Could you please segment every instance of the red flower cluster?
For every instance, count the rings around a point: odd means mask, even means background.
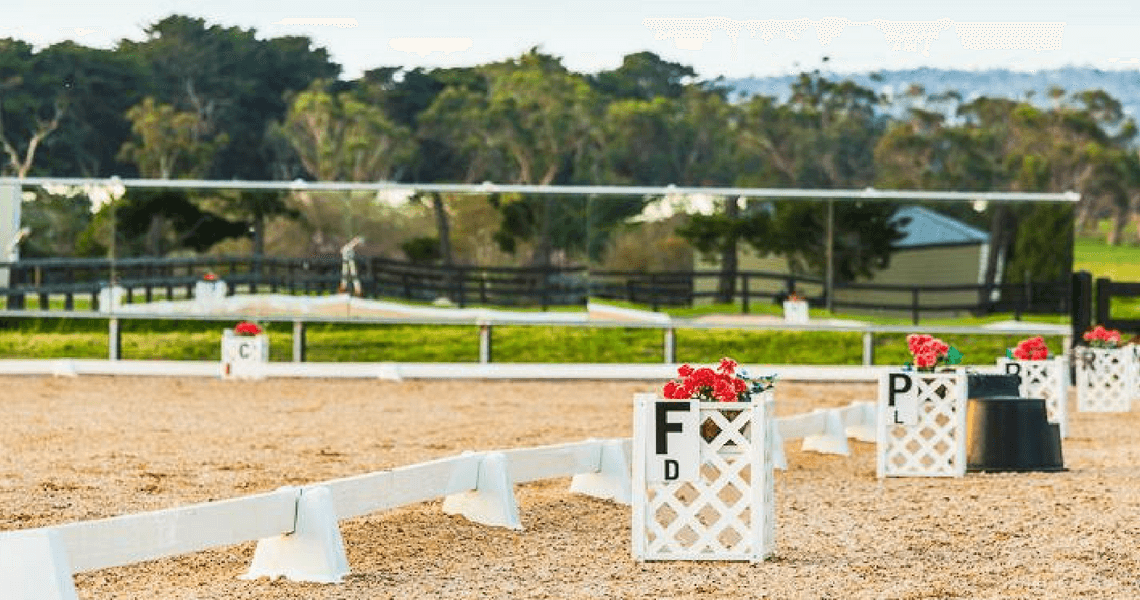
[[[707,401],[715,401],[732,402],[740,400],[747,400],[748,385],[745,380],[735,376],[738,363],[730,358],[723,358],[715,370],[707,367],[694,368],[686,364],[678,368],[678,373],[683,379],[679,381],[670,381],[665,385],[663,393],[666,399],[695,399]]]
[[[263,333],[263,329],[256,324],[251,322],[244,321],[237,324],[234,328],[234,334],[241,336],[255,336]]]
[[[1040,336],[1022,340],[1012,352],[1013,357],[1019,360],[1046,360],[1048,357],[1048,349],[1044,339]]]
[[[217,280],[217,276],[213,273],[212,272],[208,272],[202,277],[206,281],[213,281]]]
[[[927,334],[910,334],[907,338],[908,349],[913,356],[915,368],[920,369],[932,368],[936,366],[940,358],[946,357],[950,347],[940,339]]]
[[[1107,330],[1102,325],[1098,325],[1083,334],[1083,339],[1093,347],[1108,348],[1115,348],[1120,344],[1121,338],[1120,332],[1116,330]]]

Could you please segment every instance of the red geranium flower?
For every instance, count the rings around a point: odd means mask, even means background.
[[[256,324],[251,322],[244,321],[237,324],[234,328],[234,334],[241,336],[255,336],[263,333],[263,329]]]
[[[726,357],[721,360],[715,368],[704,367],[696,368],[686,364],[677,369],[681,379],[666,383],[663,390],[663,396],[667,399],[693,399],[703,401],[718,401],[723,402],[750,401],[753,394],[761,393],[774,386],[775,376],[751,378],[743,371],[737,374],[738,364],[735,360]]]

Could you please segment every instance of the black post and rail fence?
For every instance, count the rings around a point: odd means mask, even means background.
[[[589,269],[585,267],[500,267],[424,265],[378,257],[357,257],[357,270],[364,297],[422,304],[443,303],[450,306],[529,307],[545,310],[556,307],[585,306],[590,299],[625,302],[654,311],[725,301],[719,284],[723,274],[713,270],[650,272]],[[96,310],[101,290],[114,283],[123,288],[126,302],[192,299],[195,286],[209,272],[226,282],[228,295],[265,292],[298,295],[330,295],[342,291],[341,256],[294,257],[214,256],[186,258],[134,258],[117,260],[57,258],[0,263],[0,274],[7,270],[9,285],[0,289],[0,309],[25,310],[76,311],[85,300],[90,310]],[[989,314],[1069,314],[1083,289],[1077,283],[1079,274],[1070,282],[1022,282],[994,285],[896,285],[865,283],[837,285],[830,303],[836,311],[907,314],[917,326],[923,314],[952,313]],[[794,293],[816,307],[827,306],[828,290],[821,278],[760,271],[735,272],[732,298],[727,299],[746,315],[762,303],[780,303]],[[1140,285],[1100,281],[1097,287],[1119,295],[1140,294]],[[1098,295],[1098,322],[1103,309]]]

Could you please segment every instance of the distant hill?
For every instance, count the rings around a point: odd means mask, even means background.
[[[874,72],[878,81],[872,79],[871,73],[853,74],[824,74],[828,79],[837,80],[849,79],[862,86],[890,96],[904,95],[912,83],[922,85],[928,95],[956,89],[966,102],[979,96],[1025,99],[1028,91],[1034,92],[1030,100],[1035,105],[1048,106],[1050,102],[1047,92],[1052,86],[1059,86],[1069,93],[1093,89],[1102,89],[1121,102],[1127,114],[1136,118],[1140,115],[1140,70],[1105,71],[1092,68],[1070,67],[1026,73],[1001,69],[977,71],[925,68]],[[735,90],[733,98],[738,99],[757,94],[775,97],[783,102],[789,98],[791,84],[798,76],[728,79],[722,83]]]

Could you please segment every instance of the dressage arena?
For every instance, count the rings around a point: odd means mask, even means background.
[[[283,599],[478,598],[1140,598],[1140,470],[1140,420],[1136,414],[1080,413],[1070,396],[1069,433],[1063,446],[1066,473],[970,474],[963,478],[876,479],[874,445],[850,440],[850,457],[801,452],[799,440],[786,442],[787,470],[776,472],[776,554],[766,562],[635,562],[631,557],[631,507],[569,492],[569,477],[515,486],[523,532],[483,525],[442,513],[439,500],[340,521],[351,572],[340,585],[237,579],[249,569],[255,542],[74,575],[79,598]],[[660,382],[422,381],[275,379],[236,382],[201,378],[1,376],[4,418],[0,442],[0,530],[25,529],[222,500],[457,455],[466,450],[506,449],[632,435],[632,395],[660,390]],[[775,390],[777,416],[793,415],[877,398],[873,383],[779,383]]]

